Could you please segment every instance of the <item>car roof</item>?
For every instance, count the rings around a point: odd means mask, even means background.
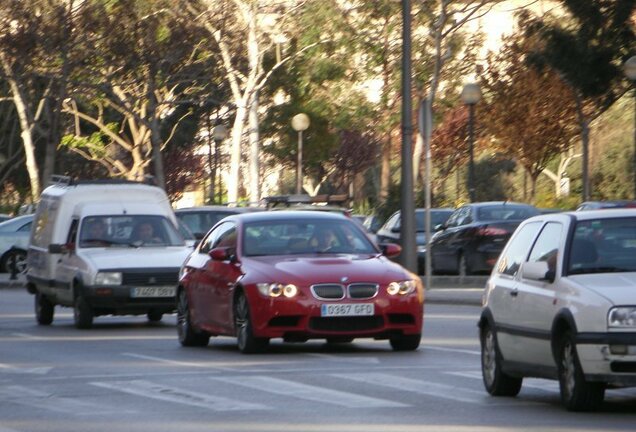
[[[351,221],[351,219],[340,213],[332,212],[311,211],[303,210],[280,210],[278,211],[252,212],[237,214],[228,217],[224,220],[237,220],[243,222],[255,222],[266,221],[287,220],[295,218],[329,220],[346,220]]]
[[[519,202],[507,201],[489,201],[485,202],[478,202],[465,204],[467,205],[475,207],[481,207],[497,205],[511,206],[515,206],[530,207],[535,208],[533,205]]]
[[[593,210],[588,210],[570,211],[557,213],[541,214],[527,219],[526,221],[546,220],[544,221],[553,220],[563,220],[563,218],[570,218],[578,221],[606,219],[629,217],[636,217],[636,208],[617,208],[615,209],[607,209],[603,211]]]
[[[203,206],[199,206],[183,208],[176,209],[174,213],[183,213],[206,212],[231,212],[235,214],[238,213],[250,212],[263,211],[264,209],[257,207],[231,207],[219,205],[207,205]]]

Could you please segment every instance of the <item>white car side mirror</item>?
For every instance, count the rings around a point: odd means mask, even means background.
[[[521,271],[522,278],[527,279],[539,281],[545,281],[554,282],[555,274],[554,270],[550,270],[546,261],[538,261],[534,262],[524,262]]]

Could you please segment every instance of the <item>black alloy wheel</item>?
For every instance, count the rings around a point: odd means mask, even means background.
[[[196,331],[192,324],[191,324],[188,300],[186,291],[184,289],[180,289],[177,298],[177,331],[180,344],[187,347],[200,347],[207,346],[209,342],[210,336],[208,333]]]
[[[262,352],[267,346],[270,340],[266,338],[259,338],[254,336],[253,332],[249,306],[247,298],[244,293],[239,293],[234,308],[234,318],[237,340],[238,347],[241,352],[245,354],[249,354]]]

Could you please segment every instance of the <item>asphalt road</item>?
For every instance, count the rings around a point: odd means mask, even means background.
[[[71,310],[57,308],[55,321],[51,327],[36,326],[33,314],[33,297],[20,289],[0,289],[0,432],[184,431],[210,431],[372,431],[570,431],[633,430],[636,419],[636,389],[612,390],[599,413],[583,414],[566,412],[560,405],[557,383],[543,380],[526,380],[518,398],[492,398],[485,393],[481,380],[476,322],[480,310],[477,306],[431,304],[426,306],[424,334],[419,351],[406,353],[392,352],[387,341],[357,340],[352,344],[333,346],[318,340],[303,344],[285,344],[274,341],[268,353],[249,356],[238,353],[233,338],[214,338],[207,348],[183,348],[177,342],[174,316],[167,316],[162,323],[151,325],[141,317],[99,317],[92,330],[80,331],[73,327]]]

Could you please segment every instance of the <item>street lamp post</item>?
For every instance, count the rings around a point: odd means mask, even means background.
[[[624,68],[625,74],[632,83],[634,88],[634,100],[635,104],[634,111],[634,154],[633,158],[634,172],[634,196],[636,199],[636,56],[631,56],[625,63]]]
[[[308,128],[310,124],[310,119],[305,113],[301,113],[294,116],[291,123],[293,129],[298,132],[298,142],[297,161],[296,184],[296,194],[301,194],[302,190],[302,158],[303,148],[302,133]]]
[[[469,197],[471,202],[475,202],[476,199],[475,194],[475,184],[474,161],[474,119],[475,105],[481,100],[481,91],[479,85],[475,83],[469,83],[464,86],[461,93],[461,98],[464,104],[468,105],[469,109],[469,128],[468,132],[469,136],[469,176],[468,181]]]
[[[211,169],[211,175],[210,198],[211,202],[215,202],[216,173],[219,168],[220,145],[225,138],[227,137],[228,133],[227,127],[222,124],[217,124],[212,130],[212,136],[215,143],[215,154],[214,159],[215,161],[213,166]],[[219,190],[219,196],[221,193]]]

